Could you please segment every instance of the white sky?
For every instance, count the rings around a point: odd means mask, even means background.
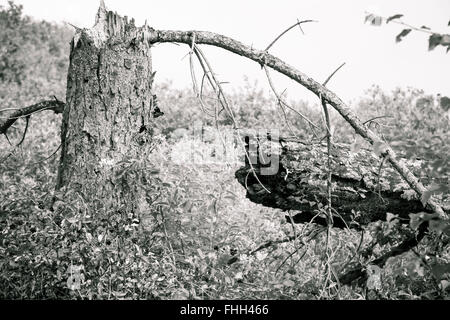
[[[446,26],[450,18],[450,0],[315,0],[261,0],[257,1],[229,0],[225,1],[209,0],[126,0],[106,0],[106,6],[122,15],[134,17],[139,25],[147,19],[150,26],[159,29],[192,30],[207,30],[227,35],[262,50],[281,32],[298,20],[313,19],[320,22],[303,25],[304,36],[297,27],[292,30],[273,46],[270,52],[321,82],[343,61],[347,64],[330,82],[329,87],[348,102],[362,95],[363,91],[373,84],[378,84],[383,88],[389,90],[399,86],[420,88],[431,94],[439,93],[450,96],[450,53],[446,54],[442,46],[428,53],[428,34],[412,32],[399,44],[395,44],[395,37],[402,29],[400,25],[392,24],[376,27],[363,24],[366,10],[389,16],[399,13],[405,14],[404,21],[419,27],[425,25],[437,32],[450,33],[450,27]],[[17,0],[14,2],[23,4],[25,13],[36,18],[57,22],[69,22],[80,27],[92,27],[99,2],[90,0]],[[221,81],[228,81],[229,90],[243,85],[244,74],[248,76],[252,84],[256,79],[269,92],[264,74],[259,65],[217,48],[204,49]],[[177,87],[191,87],[188,59],[181,60],[189,50],[186,45],[159,44],[153,48],[153,66],[157,73],[157,81],[168,79]],[[288,89],[289,97],[311,100],[316,98],[301,87],[274,73],[274,79],[279,90]],[[0,0],[0,5],[6,5],[7,0]]]

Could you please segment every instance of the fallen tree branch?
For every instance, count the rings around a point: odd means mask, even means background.
[[[56,99],[52,100],[42,101],[33,105],[19,109],[10,115],[5,117],[6,120],[2,123],[0,121],[0,134],[6,134],[7,130],[14,124],[17,119],[25,117],[28,117],[33,114],[45,110],[51,110],[58,114],[63,112],[64,107],[65,103]]]
[[[402,242],[397,246],[393,248],[389,251],[376,259],[370,262],[370,265],[375,265],[381,268],[384,266],[389,258],[397,256],[410,250],[418,245],[421,240],[425,237],[428,226],[428,222],[425,222],[420,225],[418,234],[410,237]],[[348,271],[339,277],[339,281],[343,284],[348,285],[357,280],[361,283],[365,282],[367,279],[367,274],[365,271],[365,266],[360,265]]]
[[[410,186],[416,192],[421,196],[427,191],[423,184],[417,179],[405,165],[398,160],[393,150],[374,132],[367,128],[357,116],[337,95],[315,80],[276,57],[270,54],[266,51],[257,50],[231,38],[215,33],[204,31],[184,31],[156,30],[148,27],[148,34],[145,36],[150,44],[156,43],[173,42],[184,43],[190,45],[195,33],[195,40],[196,44],[204,44],[219,47],[252,60],[262,65],[266,65],[271,68],[285,75],[303,86],[323,99],[340,113],[343,118],[352,126],[357,133],[372,144],[377,143],[383,143],[383,149],[381,152],[388,160],[395,169]],[[448,219],[448,217],[439,205],[432,198],[428,202],[429,207],[438,214],[441,219]]]

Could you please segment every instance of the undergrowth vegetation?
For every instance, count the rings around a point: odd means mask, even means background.
[[[19,146],[27,121],[21,119],[0,138],[0,298],[15,299],[359,299],[371,298],[392,299],[431,299],[448,297],[450,252],[447,233],[428,236],[416,250],[391,259],[383,269],[373,270],[372,287],[377,287],[377,296],[371,297],[364,287],[341,286],[337,281],[325,286],[325,254],[326,232],[316,225],[292,225],[285,220],[288,213],[254,204],[245,198],[245,189],[233,178],[240,162],[215,161],[210,153],[211,161],[196,163],[182,156],[194,149],[203,156],[211,150],[222,148],[219,140],[199,140],[189,134],[194,122],[200,121],[208,128],[215,122],[204,114],[191,91],[171,88],[170,84],[158,84],[155,89],[163,115],[155,131],[158,142],[151,156],[143,163],[131,163],[127,174],[135,175],[137,183],[144,177],[147,182],[150,207],[149,215],[136,221],[126,212],[109,212],[103,216],[87,205],[79,194],[60,194],[54,190],[59,159],[61,116],[47,111],[32,115],[25,139]],[[379,117],[370,124],[400,153],[407,157],[419,157],[425,160],[427,173],[440,182],[448,182],[449,122],[433,97],[414,89],[399,89],[387,94],[374,86],[353,107],[364,121]],[[6,54],[0,51],[0,64],[22,66],[0,76],[0,109],[24,106],[54,94],[64,98],[70,32],[63,27],[34,21],[21,16],[21,8],[11,4],[0,13],[16,21],[0,30],[0,37],[12,42],[23,33],[40,34],[35,43],[25,39]],[[280,128],[283,134],[291,135],[276,101],[255,85],[250,85],[229,96],[241,128]],[[329,243],[333,249],[332,264],[338,270],[360,256],[355,253],[376,243],[374,253],[382,254],[391,234],[398,221],[389,219],[369,226],[366,237],[349,230],[332,230]],[[332,114],[335,140],[353,144],[357,148],[364,145],[336,114]],[[312,138],[309,126],[299,117],[288,111],[291,127],[299,138]],[[320,125],[320,106],[294,101],[292,106]],[[23,58],[30,45],[39,48],[31,58]],[[230,128],[226,118],[220,118],[221,128]],[[239,145],[230,145],[240,155]],[[45,37],[51,31],[58,37]],[[38,61],[50,62],[47,67]],[[22,63],[9,62],[13,58]]]

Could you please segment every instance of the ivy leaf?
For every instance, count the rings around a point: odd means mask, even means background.
[[[393,20],[395,19],[399,19],[399,18],[403,17],[403,14],[398,14],[394,15],[388,18],[386,22],[387,23],[388,23]]]
[[[429,38],[429,49],[427,50],[431,51],[432,50],[441,43],[442,35],[438,34],[432,34]]]
[[[372,25],[376,26],[380,26],[382,23],[382,17],[374,15],[375,14],[370,14],[365,17],[365,23],[370,23]]]
[[[411,31],[411,29],[405,29],[401,31],[401,33],[396,36],[396,41],[397,43],[402,41],[403,37],[404,37],[410,33]]]

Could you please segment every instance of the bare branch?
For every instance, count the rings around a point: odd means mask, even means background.
[[[29,114],[27,117],[26,115],[26,125],[23,133],[22,138],[18,144],[15,146],[18,147],[22,144],[24,140],[29,126],[30,116]]]
[[[300,112],[291,107],[282,99],[281,95],[279,95],[275,88],[270,75],[268,68],[265,66],[262,68],[264,68],[268,81],[269,85],[277,99],[281,109],[282,109],[285,119],[289,129],[294,136],[296,136],[292,129],[291,128],[289,123],[287,117],[284,107],[285,106],[296,113],[309,124],[310,124],[312,132],[316,138],[318,136],[314,130],[314,127],[317,128],[319,127],[316,125],[304,115]]]
[[[33,105],[19,109],[13,113],[9,116],[5,117],[6,120],[2,123],[0,121],[0,134],[6,134],[7,130],[14,124],[17,119],[25,117],[28,117],[33,114],[45,110],[51,110],[58,114],[58,113],[62,113],[63,109],[64,109],[65,103],[55,99],[53,100],[43,101]]]
[[[323,86],[326,86],[333,76],[346,64],[345,62],[343,63],[328,77],[323,84]]]
[[[265,50],[266,51],[268,51],[276,42],[277,41],[285,34],[292,29],[298,25],[299,27],[300,25],[300,30],[301,30],[303,34],[303,30],[301,28],[301,24],[311,22],[318,22],[314,20],[308,20],[298,21],[297,19],[297,23],[296,23],[285,30],[279,35],[269,44]]]
[[[325,116],[326,133],[327,143],[327,165],[328,169],[327,178],[327,195],[328,205],[327,209],[328,221],[328,228],[331,228],[333,224],[332,203],[332,166],[331,168],[332,158],[331,152],[332,144],[332,137],[330,119],[326,101],[319,95]],[[327,78],[323,84],[325,87],[331,79],[346,63],[343,63]],[[328,240],[327,243],[328,246]]]
[[[386,115],[382,116],[378,116],[365,121],[362,123],[365,124],[371,122],[378,119],[385,118],[392,118],[392,116]]]

